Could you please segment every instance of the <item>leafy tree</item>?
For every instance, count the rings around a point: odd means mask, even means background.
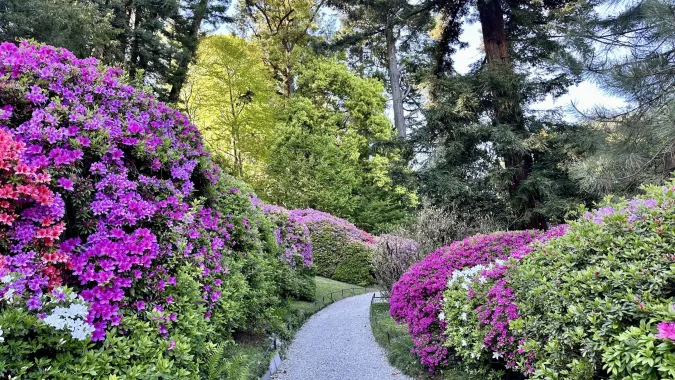
[[[239,26],[245,32],[251,33],[259,42],[265,54],[265,61],[272,69],[280,85],[279,92],[287,97],[292,97],[294,90],[294,79],[298,75],[296,71],[303,58],[311,53],[307,48],[310,38],[310,32],[318,30],[322,8],[327,0],[242,0],[239,5]]]
[[[281,105],[275,93],[275,84],[269,71],[263,63],[260,52],[257,47],[238,37],[221,35],[213,35],[203,39],[198,50],[197,60],[191,68],[188,81],[183,92],[184,103],[191,120],[199,127],[210,150],[224,168],[237,177],[252,182],[260,180],[273,138],[277,112]]]
[[[597,109],[587,115],[589,131],[588,140],[596,149],[594,153],[575,163],[572,167],[572,173],[584,189],[602,195],[611,192],[629,194],[637,192],[641,184],[651,183],[660,184],[670,177],[675,167],[675,49],[675,6],[671,1],[657,0],[647,0],[623,5],[623,9],[616,15],[606,15],[590,10],[577,19],[578,27],[568,30],[568,41],[581,58],[583,73],[600,85],[609,93],[625,100],[627,105],[619,110]],[[600,6],[606,2],[592,3]]]
[[[167,80],[171,88],[167,99],[172,102],[177,102],[181,93],[182,87],[186,79],[189,64],[194,58],[201,37],[203,37],[202,28],[207,23],[217,26],[221,23],[233,21],[226,14],[230,4],[230,0],[181,0],[180,5],[180,11],[174,17],[175,29],[174,38],[180,45],[173,59],[175,62]]]
[[[360,78],[352,73],[342,64],[334,60],[318,58],[303,65],[297,78],[297,90],[288,103],[277,139],[272,149],[268,166],[269,184],[259,192],[265,194],[272,201],[296,208],[315,208],[345,217],[370,230],[381,230],[405,217],[405,211],[417,203],[414,191],[392,180],[391,173],[400,162],[400,150],[384,149],[378,152],[374,147],[391,140],[390,124],[384,114],[385,100],[382,95],[383,87],[381,83],[373,79]]]
[[[116,37],[119,31],[112,25],[112,14],[106,10],[100,11],[96,3],[88,1],[60,0],[2,0],[0,4],[0,40],[7,41],[17,41],[21,39],[32,39],[54,46],[64,47],[81,57],[93,55],[100,56],[106,51],[112,48],[116,48]]]

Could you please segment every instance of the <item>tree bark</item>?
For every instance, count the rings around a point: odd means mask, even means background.
[[[487,70],[494,70],[499,75],[516,75],[508,55],[508,37],[505,29],[504,14],[500,0],[478,0],[477,5],[482,31],[487,64]],[[546,219],[541,215],[531,212],[541,200],[541,196],[536,192],[525,194],[517,194],[522,191],[521,184],[530,177],[534,163],[534,158],[531,152],[514,152],[514,146],[506,149],[504,158],[507,169],[513,172],[509,188],[509,192],[512,198],[525,196],[526,200],[522,205],[524,211],[530,211],[530,216],[524,224],[525,228],[545,229],[547,225]],[[517,134],[526,132],[523,113],[518,88],[507,88],[503,85],[492,89],[492,95],[494,103],[495,123],[503,128],[508,127]]]
[[[386,38],[389,75],[392,94],[392,98],[394,117],[394,123],[399,137],[404,138],[406,137],[406,129],[404,112],[403,107],[403,97],[400,85],[400,72],[398,64],[397,56],[396,39],[394,35],[393,25],[388,25],[386,29]]]
[[[499,0],[478,0],[477,4],[484,42],[484,47],[488,64],[497,64],[495,63],[509,64],[507,38],[504,21],[504,13]]]

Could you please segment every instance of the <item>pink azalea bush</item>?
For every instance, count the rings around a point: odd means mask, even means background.
[[[622,378],[658,379],[675,377],[675,306],[673,302],[675,283],[674,231],[675,183],[671,182],[664,187],[651,186],[644,188],[645,194],[630,200],[607,200],[594,211],[578,210],[578,218],[538,236],[533,242],[511,251],[511,260],[455,271],[444,290],[444,309],[439,319],[446,324],[442,339],[445,347],[460,359],[459,365],[470,374],[489,379],[498,379],[507,376],[557,379]]]
[[[84,378],[111,373],[133,377],[200,378],[202,358],[210,342],[226,341],[234,330],[259,329],[271,315],[270,309],[277,305],[278,291],[269,274],[280,270],[279,251],[259,205],[228,178],[222,176],[203,147],[200,134],[184,115],[124,82],[121,69],[101,66],[95,59],[79,59],[67,50],[23,42],[19,45],[0,43],[0,265],[0,325],[5,343],[0,348],[0,375],[30,378]],[[305,247],[305,260],[312,260]]]
[[[531,358],[531,352],[525,352],[520,341],[509,331],[509,323],[519,317],[518,310],[513,291],[509,286],[508,269],[516,264],[541,244],[564,235],[568,229],[567,225],[560,225],[536,236],[534,240],[513,248],[507,260],[498,261],[488,266],[482,266],[475,271],[462,283],[449,283],[444,293],[444,303],[443,312],[446,323],[444,345],[450,349],[463,363],[471,371],[486,377],[493,375],[497,378],[503,374],[499,372],[491,373],[495,362],[503,363],[506,369],[514,368],[517,357]]]
[[[452,354],[443,344],[443,333],[447,324],[441,317],[443,292],[455,272],[480,265],[488,265],[498,259],[505,260],[509,258],[512,251],[530,243],[540,234],[536,231],[520,231],[518,232],[504,232],[487,235],[477,235],[458,241],[431,253],[420,262],[414,265],[394,284],[390,301],[390,313],[397,322],[407,324],[415,346],[414,351],[420,358],[421,362],[432,371],[447,364]]]

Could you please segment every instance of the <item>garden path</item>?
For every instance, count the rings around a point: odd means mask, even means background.
[[[279,370],[272,378],[276,380],[382,380],[391,379],[410,380],[410,378],[402,374],[388,363],[385,353],[375,340],[370,325],[369,311],[372,292],[363,295],[350,297],[334,303],[313,316],[304,324],[291,344],[289,351]]]

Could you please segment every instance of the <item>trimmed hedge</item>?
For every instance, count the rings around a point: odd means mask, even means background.
[[[607,198],[595,211],[580,209],[576,219],[538,235],[534,240],[515,245],[504,258],[502,248],[489,250],[498,253],[500,260],[475,261],[472,254],[446,255],[433,254],[415,266],[395,285],[391,314],[410,324],[410,331],[423,363],[435,370],[458,366],[470,375],[488,379],[518,378],[555,379],[654,379],[675,378],[675,206],[675,181],[663,187],[652,186],[644,188],[645,194],[630,200]],[[437,311],[438,292],[443,292],[442,311]]]
[[[374,269],[372,262],[375,245],[375,238],[366,232],[361,230],[345,220],[326,213],[310,209],[304,210],[292,210],[291,214],[307,226],[310,232],[313,251],[314,267],[317,275],[361,286],[375,284]]]

